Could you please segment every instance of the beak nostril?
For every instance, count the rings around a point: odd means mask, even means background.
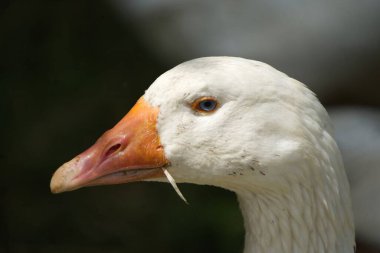
[[[121,145],[119,142],[118,144],[116,144],[110,147],[105,154],[105,157],[107,157],[111,155],[120,149]]]

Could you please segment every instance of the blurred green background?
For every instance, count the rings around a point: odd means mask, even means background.
[[[183,60],[179,57],[173,61],[164,60],[157,51],[140,32],[139,27],[127,14],[121,15],[106,1],[74,0],[0,0],[0,117],[1,136],[0,155],[0,252],[20,253],[25,252],[152,252],[218,252],[222,253],[242,252],[244,237],[242,219],[235,196],[232,192],[205,186],[179,185],[191,205],[186,205],[177,196],[169,184],[145,183],[89,188],[53,196],[49,189],[50,176],[59,166],[87,148],[106,130],[112,127],[129,109],[160,74]],[[363,66],[352,59],[353,66],[361,66],[359,75],[352,73],[339,82],[354,84],[363,79],[368,81],[367,94],[356,96],[357,90],[349,87],[332,89],[332,95],[320,98],[325,105],[346,104],[352,103],[379,106],[378,67],[379,60],[367,51],[364,58],[367,64]]]
[[[157,252],[241,252],[243,245],[243,233],[242,220],[235,197],[232,193],[215,188],[186,185],[179,186],[190,202],[189,206],[183,203],[176,195],[169,184],[144,183],[84,189],[60,195],[51,195],[49,188],[50,178],[55,169],[88,147],[106,130],[112,127],[131,107],[158,75],[169,68],[153,56],[139,41],[133,28],[117,17],[111,6],[102,1],[0,1],[0,91],[1,97],[0,204],[0,252],[149,252],[153,250]]]

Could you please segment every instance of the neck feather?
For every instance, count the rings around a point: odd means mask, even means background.
[[[280,192],[259,192],[242,190],[237,192],[238,197],[243,216],[246,233],[244,253],[305,253],[320,252],[333,253],[350,253],[354,252],[355,245],[354,238],[354,228],[350,202],[348,184],[345,183],[343,189],[348,191],[342,193],[338,186],[333,189],[315,182],[321,181],[312,177],[309,182],[288,182],[291,187],[287,190]],[[327,177],[326,180],[331,180],[331,178]],[[348,189],[344,189],[346,185]]]

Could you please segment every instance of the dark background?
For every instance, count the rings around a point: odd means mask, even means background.
[[[1,1],[0,3],[0,117],[1,135],[0,158],[0,252],[94,252],[212,252],[241,252],[243,247],[243,227],[242,220],[234,194],[217,188],[186,185],[179,185],[191,205],[183,204],[168,184],[145,183],[89,188],[53,196],[49,189],[50,176],[59,166],[87,148],[106,130],[112,127],[129,109],[160,74],[185,59],[167,61],[162,59],[140,34],[138,25],[127,17],[121,17],[107,1],[76,0],[49,1],[45,0],[23,1]],[[363,78],[372,81],[367,85],[368,95],[354,96],[358,93],[353,88],[337,89],[330,96],[320,99],[328,106],[347,104],[380,105],[378,90],[378,59],[363,57],[371,68],[364,68],[370,75],[361,73],[349,79],[348,83],[363,82]]]
[[[169,68],[142,46],[133,27],[118,19],[110,5],[100,1],[11,1],[7,3],[1,2],[0,23],[0,58],[1,132],[0,166],[1,170],[0,199],[1,206],[0,221],[0,252],[149,252],[153,249],[158,252],[241,252],[243,240],[242,220],[233,194],[219,189],[187,185],[180,186],[191,205],[187,206],[176,195],[169,184],[144,183],[84,189],[62,195],[51,195],[49,188],[50,176],[60,165],[88,147],[106,130],[112,127],[131,107],[158,75]]]

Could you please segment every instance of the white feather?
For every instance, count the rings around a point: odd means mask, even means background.
[[[302,253],[306,252],[331,253],[350,253],[354,251],[354,228],[349,188],[340,153],[332,136],[331,124],[326,111],[315,96],[306,86],[264,63],[235,57],[206,57],[183,63],[160,76],[145,93],[144,99],[153,106],[158,107],[160,111],[157,123],[157,129],[167,158],[170,162],[170,172],[179,184],[183,182],[218,186],[235,192],[238,197],[246,228],[245,253],[260,252]],[[190,104],[201,96],[212,96],[219,100],[220,106],[215,112],[207,115],[200,115],[192,111]],[[179,195],[181,195],[171,176],[165,173]]]
[[[174,179],[170,174],[165,168],[162,168],[163,171],[169,182],[172,186],[180,198],[187,204],[189,204],[186,199],[181,192],[178,187]]]

